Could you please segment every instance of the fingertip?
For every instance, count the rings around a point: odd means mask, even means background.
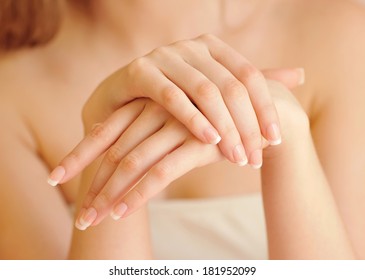
[[[52,186],[56,187],[59,183],[64,177],[66,173],[66,172],[65,168],[62,166],[57,166],[49,175],[47,179],[47,183]]]
[[[97,216],[97,212],[95,208],[91,207],[87,209],[82,209],[79,216],[76,220],[75,223],[75,227],[80,230],[84,231],[85,230],[96,220]]]
[[[263,157],[262,150],[260,149],[253,151],[250,156],[250,164],[252,168],[256,169],[260,169],[262,167],[263,161]]]
[[[215,129],[211,128],[207,128],[204,132],[204,136],[207,143],[215,145],[219,143],[222,139],[221,137]]]
[[[211,144],[215,145],[219,144],[222,139],[221,136],[218,135],[211,143]]]
[[[234,162],[238,164],[239,166],[243,166],[247,165],[248,161],[244,148],[241,144],[237,144],[233,150],[233,154]]]
[[[128,208],[126,204],[122,202],[115,207],[110,214],[111,217],[115,220],[119,220],[126,212]]]
[[[275,123],[273,123],[269,125],[266,132],[267,134],[267,140],[268,140],[270,145],[273,146],[275,146],[281,144],[282,141],[281,136],[280,130],[279,126]]]

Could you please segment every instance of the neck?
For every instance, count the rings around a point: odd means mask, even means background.
[[[191,38],[199,35],[202,33],[215,33],[219,31],[218,19],[220,15],[220,0],[171,0],[167,1],[163,0],[156,0],[152,1],[146,0],[120,1],[110,0],[105,1],[98,1],[94,3],[93,12],[94,10],[93,19],[101,33],[105,36],[108,34],[115,38],[121,38],[124,46],[128,41],[129,47],[132,47],[154,45],[166,44],[177,40]]]
[[[121,1],[109,0],[98,1],[90,0],[91,5],[88,16],[81,17],[78,11],[70,6],[66,22],[62,34],[66,37],[61,42],[68,42],[72,44],[80,44],[80,47],[87,45],[89,51],[93,50],[112,53],[130,53],[131,57],[138,57],[155,48],[178,40],[193,38],[204,33],[211,33],[217,35],[225,34],[229,28],[240,28],[256,16],[258,10],[266,0],[247,0],[243,1],[227,0],[153,0],[125,0]]]

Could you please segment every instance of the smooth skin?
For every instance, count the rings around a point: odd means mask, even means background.
[[[157,48],[150,53],[135,60],[115,73],[103,82],[89,100],[86,107],[97,106],[94,110],[84,109],[84,118],[88,122],[92,120],[100,121],[100,115],[124,105],[135,98],[144,97],[150,98],[165,108],[184,125],[197,137],[206,143],[219,144],[223,153],[231,162],[245,164],[248,160],[251,165],[259,168],[262,164],[261,135],[274,143],[280,142],[280,135],[279,122],[263,74],[250,63],[240,54],[216,37],[209,35],[203,35],[191,40],[179,41],[170,45]],[[73,173],[72,167],[68,166],[66,158],[62,166],[66,169],[66,177],[60,182],[65,182]],[[213,124],[212,128],[204,116]],[[72,157],[78,157],[73,153]]]
[[[60,182],[65,182],[77,174],[82,169],[105,152],[101,165],[91,185],[83,205],[83,214],[77,220],[78,229],[86,229],[86,224],[97,224],[105,217],[106,209],[113,205],[120,195],[125,193],[144,176],[147,171],[153,167],[156,173],[165,173],[166,181],[159,186],[152,186],[151,182],[147,183],[150,176],[145,177],[142,182],[149,185],[150,193],[141,190],[140,195],[144,200],[134,204],[140,204],[148,200],[158,193],[171,182],[194,168],[203,166],[213,162],[204,158],[199,159],[199,151],[195,155],[191,155],[185,151],[185,144],[196,138],[184,132],[183,135],[178,128],[183,125],[174,118],[161,106],[154,102],[147,102],[142,98],[128,104],[119,109],[103,122],[90,126],[91,121],[86,118],[84,124],[86,136],[69,155],[61,161],[61,165],[52,172],[51,178],[57,173],[64,177]],[[266,77],[280,81],[289,87],[300,85],[304,79],[303,69],[284,69],[282,70],[268,70],[262,71]],[[172,165],[163,163],[167,160],[161,160],[168,154],[175,166],[186,167],[174,174],[173,170],[161,170],[161,166]],[[100,106],[89,106],[93,108],[99,108],[97,112],[86,114],[94,118],[107,110]],[[260,136],[260,149],[266,146],[265,142],[276,145]],[[114,80],[107,80],[105,88],[115,88]],[[175,154],[182,156],[190,161],[179,160]],[[243,162],[238,160],[239,167],[247,164],[247,159]],[[91,98],[87,105],[94,103],[97,98]],[[90,221],[86,216],[94,216],[94,220]],[[129,207],[129,211],[135,211],[136,207]],[[110,100],[117,100],[117,97],[109,97]],[[98,213],[96,222],[94,213]],[[106,89],[104,96],[107,96],[108,92]],[[158,161],[162,161],[159,165],[155,165]],[[136,192],[140,188],[136,188],[132,191]],[[222,157],[215,157],[216,161]],[[56,181],[52,178],[51,184]],[[101,93],[97,89],[96,94]],[[250,125],[249,120],[246,125]]]
[[[118,220],[123,214],[123,222],[139,214],[141,210],[135,213],[143,204],[155,194],[163,190],[170,182],[183,175],[191,169],[224,160],[224,157],[217,145],[204,144],[194,136],[178,121],[167,114],[166,121],[160,121],[164,123],[163,128],[141,143],[128,154],[137,155],[147,161],[137,167],[133,164],[121,164],[108,183],[110,185],[108,194],[102,193],[92,201],[91,206],[81,209],[82,217],[76,220],[76,226],[83,231],[75,231],[73,235],[73,244],[77,244],[76,248],[85,248],[94,247],[99,237],[98,232],[107,233],[112,230],[111,239],[101,241],[114,243],[116,237],[110,220],[97,226],[84,231],[93,221],[97,225],[107,213],[108,207],[103,203],[110,203],[112,198],[126,191],[122,188],[130,183],[138,181],[148,168],[157,162],[146,175],[123,199],[123,204],[131,207],[116,217],[117,212],[113,218]],[[284,148],[271,153],[282,153],[296,145],[296,140],[309,133],[309,127],[307,117],[292,95],[282,85],[271,82],[270,90],[275,98],[275,104],[280,110],[283,127],[285,143]],[[154,108],[151,110],[147,109],[145,112],[153,113],[166,111],[154,102],[148,99],[138,99],[121,108],[113,117],[119,120],[129,119],[127,115],[131,115],[140,108]],[[83,185],[83,193],[88,192],[86,199],[90,201],[95,197],[91,196],[98,191],[90,192],[88,185],[96,183],[88,181],[88,183]],[[84,258],[83,250],[74,249],[71,258]],[[126,132],[127,136],[129,129],[134,130],[134,126],[138,127],[138,118],[144,118],[143,111],[136,120],[128,128]],[[331,256],[333,250],[328,250],[315,257]],[[343,231],[342,225],[332,226],[336,232]],[[132,228],[127,228],[125,224],[122,228],[128,233],[133,232]],[[340,236],[345,240],[340,240],[341,247],[347,241],[345,236]],[[129,149],[122,144],[119,149]],[[108,137],[105,133],[99,141]],[[294,132],[296,137],[287,137]],[[118,246],[113,254],[118,255]],[[331,210],[329,216],[333,220],[339,217],[331,217]],[[347,258],[352,255],[348,249],[348,254]],[[165,145],[161,145],[161,141],[166,141]],[[94,167],[100,164],[93,162]],[[339,241],[335,235],[334,240]],[[268,147],[268,142],[263,146]],[[344,251],[349,248],[343,248]],[[99,221],[95,221],[96,217]]]
[[[100,1],[94,23],[84,20],[74,10],[70,13],[58,37],[46,47],[1,55],[0,63],[1,91],[1,127],[6,131],[0,139],[1,159],[0,178],[1,182],[0,195],[3,199],[0,214],[0,252],[2,258],[97,258],[98,254],[106,258],[128,258],[132,248],[123,255],[119,252],[110,252],[112,233],[119,236],[120,247],[130,238],[144,243],[144,230],[140,226],[143,217],[132,214],[127,228],[136,227],[132,238],[129,231],[122,231],[126,218],[116,222],[107,219],[100,225],[82,232],[74,229],[68,205],[77,201],[80,206],[83,195],[78,195],[79,177],[55,190],[45,183],[48,174],[84,135],[80,112],[90,94],[109,74],[158,47],[205,33],[214,34],[253,63],[257,69],[284,67],[304,67],[306,71],[306,84],[293,91],[310,120],[313,143],[331,191],[323,187],[325,196],[312,192],[305,196],[300,192],[288,194],[286,184],[276,187],[275,203],[267,204],[267,181],[263,180],[263,190],[268,221],[269,247],[284,245],[277,233],[277,226],[288,218],[297,223],[285,231],[290,235],[292,249],[277,248],[271,257],[311,257],[345,258],[353,256],[346,245],[347,234],[357,258],[365,258],[365,223],[361,215],[364,211],[363,201],[365,197],[363,168],[365,156],[364,147],[363,111],[365,85],[363,65],[365,44],[365,13],[356,5],[342,1],[268,1],[258,1],[258,8],[243,0],[238,8],[232,1],[226,8],[226,20],[224,25],[216,18],[220,7],[216,2],[164,1],[163,8],[155,1],[151,7],[148,2],[133,1],[137,6],[114,7],[116,1]],[[196,198],[229,195],[241,195],[261,191],[260,172],[247,167],[241,167],[222,161],[193,171],[173,182],[164,194],[165,198]],[[294,245],[304,245],[299,234],[303,228],[312,233],[313,226],[309,222],[302,228],[296,224],[304,221],[300,215],[302,208],[328,214],[313,216],[327,219],[313,220],[319,232],[307,240],[321,240],[324,234],[328,239],[327,248],[335,241],[340,243],[339,253],[329,256],[314,254],[311,246],[295,251]],[[297,187],[290,190],[317,190],[316,184],[311,185],[297,175],[302,173],[285,171]],[[303,147],[305,154],[298,150],[297,161],[316,162],[309,139]],[[306,179],[323,174],[315,163],[313,169],[306,169]],[[341,231],[341,224],[332,209],[337,207],[347,233]],[[270,181],[275,182],[287,176],[274,169],[275,176]],[[90,186],[95,174],[95,168],[84,185],[84,190]],[[271,172],[265,173],[270,160],[265,157],[262,173],[274,176]],[[329,194],[333,194],[336,205],[322,209],[331,200]],[[141,246],[134,246],[141,250],[137,257],[150,256]],[[247,12],[249,20],[242,25],[243,12]],[[311,203],[296,203],[302,197],[307,198]],[[286,163],[294,169],[295,165],[283,159],[280,163]],[[312,208],[313,196],[327,199],[318,199]],[[147,14],[150,19],[148,26],[144,25]],[[325,227],[327,220],[335,227]],[[72,233],[75,239],[70,247]]]

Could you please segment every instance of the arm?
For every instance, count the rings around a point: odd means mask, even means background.
[[[283,144],[278,146],[267,146],[264,151],[265,163],[262,171],[263,191],[269,241],[270,257],[284,259],[350,259],[355,258],[355,253],[351,245],[349,236],[346,231],[345,226],[324,173],[318,159],[311,137],[307,116],[293,97],[284,87],[271,82],[270,90],[273,95],[279,114],[283,130]],[[144,178],[116,203],[112,214],[115,219],[123,218],[122,221],[142,205],[145,201],[167,185],[176,178],[196,167],[218,161],[223,159],[216,146],[204,144],[191,137],[183,127],[178,122],[173,122],[165,128],[165,132],[157,133],[140,144],[122,159],[120,167],[112,177],[112,181],[118,182],[118,187],[113,189],[107,184],[108,190],[103,189],[90,205],[98,211],[88,225],[99,223],[102,216],[109,212],[111,207],[100,208],[101,198],[109,197],[116,192],[125,192],[130,177],[137,177],[144,174],[144,168],[149,169]],[[169,139],[166,143],[179,143],[182,134],[184,139],[175,150],[162,152],[162,160],[154,159],[156,153],[161,153],[161,139]],[[140,164],[126,165],[132,159],[144,159]],[[150,162],[158,161],[151,167]],[[167,131],[172,131],[169,137]]]
[[[265,164],[262,170],[262,186],[268,238],[270,259],[354,259],[355,255],[353,250],[343,222],[326,177],[320,164],[309,132],[297,134],[298,138],[292,139],[293,143],[283,145],[279,155],[273,157],[265,156]]]
[[[283,139],[283,144],[279,147],[271,147],[264,151],[265,164],[262,170],[262,188],[269,246],[269,255],[271,259],[353,259],[355,255],[330,187],[316,153],[309,129],[309,125],[305,125],[305,120],[298,117],[292,126],[292,137]]]
[[[294,251],[294,244],[309,258],[365,258],[365,202],[365,78],[365,51],[365,12],[354,4],[338,1],[332,10],[330,20],[317,32],[313,32],[310,38],[313,43],[311,50],[317,50],[308,56],[313,63],[312,76],[316,90],[312,104],[310,119],[311,123],[311,135],[301,135],[302,139],[297,139],[297,143],[302,143],[304,138],[309,138],[303,150],[292,150],[294,152],[277,160],[282,166],[282,170],[271,161],[265,158],[263,174],[266,214],[267,212],[271,257],[278,258],[300,257]],[[326,41],[321,40],[326,33]],[[288,243],[292,247],[285,250]],[[280,191],[274,194],[274,189]],[[317,238],[324,237],[322,241]],[[353,250],[351,255],[349,248]]]
[[[73,230],[72,245],[69,254],[69,259],[148,259],[152,258],[152,251],[150,246],[150,242],[147,212],[144,206],[132,216],[124,220],[120,223],[116,223],[111,219],[106,219],[98,227],[94,227],[86,231]],[[83,198],[91,183],[98,166],[100,162],[96,161],[83,172],[80,194],[78,197],[77,208],[79,210]]]
[[[364,66],[365,58],[365,40],[365,19],[353,24],[350,30],[341,40],[347,44],[335,47],[335,57],[341,57],[336,67],[332,67],[326,84],[322,84],[323,99],[319,102],[320,106],[317,113],[312,122],[312,136],[325,174],[329,183],[352,244],[357,256],[361,259],[365,259],[365,221],[363,217],[365,212],[365,121],[365,70]],[[342,69],[350,69],[345,71]]]
[[[333,210],[333,217],[340,215],[344,227],[340,232],[342,236],[343,231],[347,233],[356,258],[365,259],[365,221],[364,217],[365,209],[365,125],[365,69],[364,65],[365,59],[365,12],[357,7],[343,14],[328,27],[326,45],[322,46],[323,51],[311,55],[312,59],[321,63],[314,64],[317,89],[311,119],[311,133],[321,166],[317,168],[318,162],[314,166],[308,165],[303,172],[314,172],[314,168],[319,169],[315,171],[326,178],[325,182],[329,185],[331,200],[335,201],[337,210]],[[313,203],[317,202],[319,211],[324,214],[332,208],[331,203],[323,201],[321,196],[316,196],[317,200],[311,199]],[[306,189],[318,186],[317,181],[310,176],[306,178]],[[322,224],[331,228],[331,218]],[[338,231],[332,230],[329,236],[333,238]],[[291,204],[303,198],[299,196],[294,200],[290,200]],[[332,219],[332,229],[335,223],[340,224]],[[301,162],[293,160],[291,164]],[[327,257],[336,258],[336,254]],[[328,229],[324,233],[330,232]],[[338,245],[334,244],[334,248]]]

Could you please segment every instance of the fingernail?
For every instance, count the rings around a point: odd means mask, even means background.
[[[267,133],[268,139],[267,139],[272,146],[278,145],[280,144],[282,140],[281,139],[280,130],[277,124],[272,124],[268,126]]]
[[[254,169],[258,169],[262,167],[262,151],[260,148],[259,150],[255,150],[255,151],[251,153],[250,160],[250,164]]]
[[[248,162],[248,160],[245,153],[243,146],[240,144],[238,145],[236,145],[233,151],[233,156],[235,161],[239,166],[243,166],[247,164]]]
[[[114,208],[110,214],[111,217],[115,220],[119,220],[124,214],[127,210],[128,208],[126,204],[125,203],[121,203],[119,204]]]
[[[57,186],[58,184],[63,178],[66,172],[63,166],[57,166],[50,174],[47,180],[48,184],[52,186]]]
[[[207,128],[204,133],[204,135],[208,143],[216,145],[217,144],[221,141],[221,137],[219,135],[215,130],[211,128]]]
[[[97,214],[96,210],[92,207],[90,208],[81,210],[80,216],[78,218],[75,223],[75,227],[79,229],[80,230],[86,230],[95,220],[97,216]]]
[[[299,77],[298,85],[303,85],[305,82],[305,72],[304,68],[299,68],[295,69],[297,70]]]

